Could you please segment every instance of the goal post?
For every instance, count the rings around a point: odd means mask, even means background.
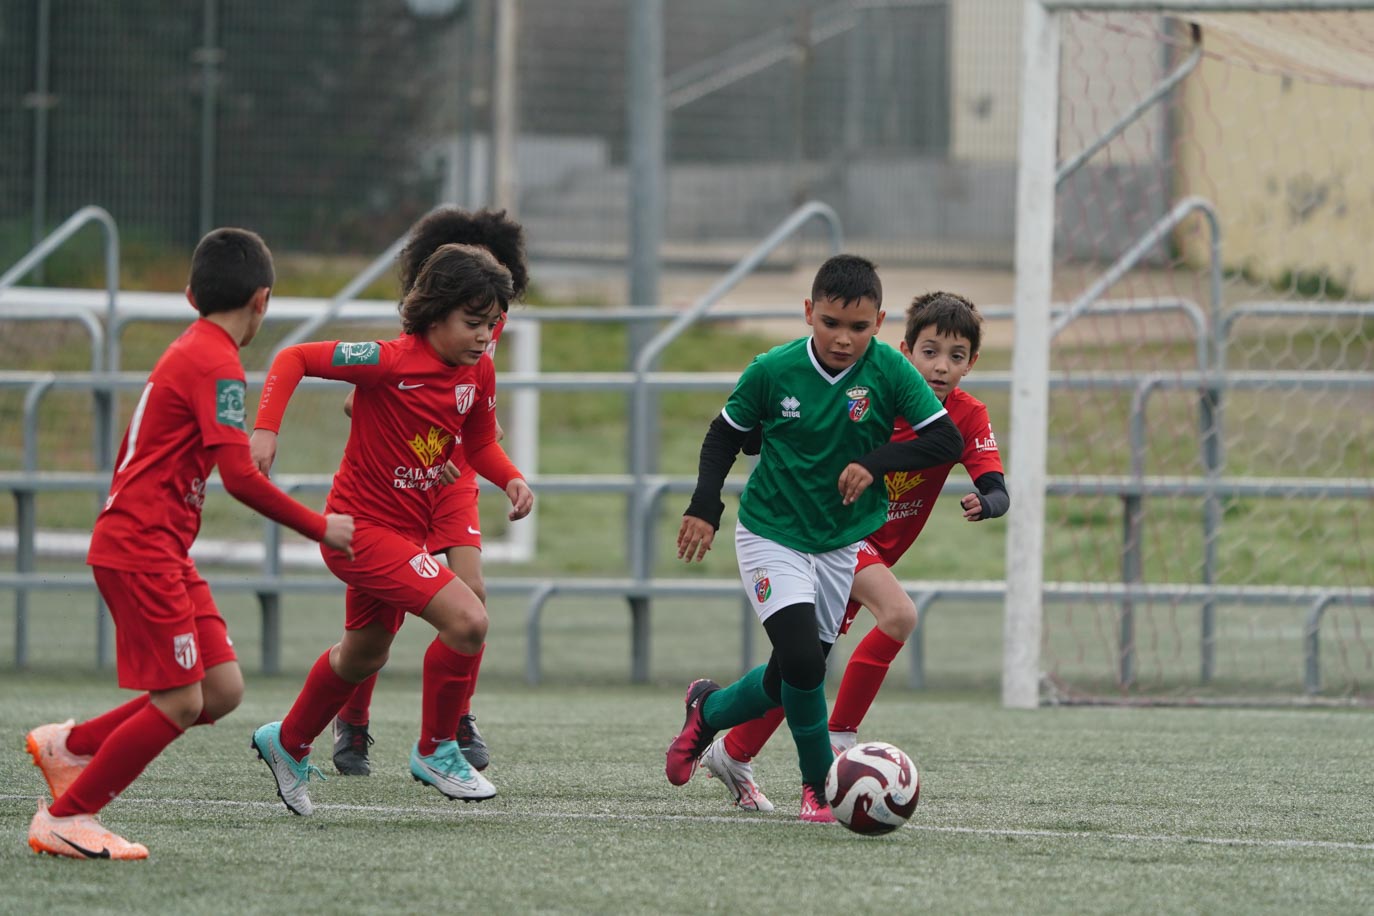
[[[1374,132],[1374,2],[1225,2],[1023,0],[1018,154],[1015,311],[1008,474],[1014,498],[1007,536],[1002,702],[1027,709],[1049,702],[1374,702],[1374,536],[1367,518],[1374,485],[1374,269],[1363,250],[1374,231]]]

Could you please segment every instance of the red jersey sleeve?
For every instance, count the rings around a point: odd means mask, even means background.
[[[986,406],[979,401],[975,401],[973,407],[959,425],[959,429],[964,439],[964,450],[960,460],[967,471],[971,480],[975,481],[985,473],[994,472],[1003,473],[1003,468],[996,440],[990,422]]]
[[[223,363],[195,377],[184,395],[190,402],[187,406],[195,419],[204,447],[211,448],[226,444],[247,444],[245,425],[245,408],[246,382],[242,366],[236,362]]]
[[[260,473],[251,458],[248,446],[245,442],[222,445],[214,450],[214,458],[227,491],[238,500],[263,515],[316,541],[323,540],[326,527],[324,516],[300,504],[279,489]]]
[[[462,429],[463,448],[468,464],[482,476],[503,488],[512,480],[522,476],[495,439],[496,419],[495,412],[496,386],[494,366],[489,358],[483,361],[478,393],[473,405],[464,418]]]
[[[347,381],[357,385],[369,385],[385,377],[388,370],[386,353],[378,342],[353,343],[334,341],[295,345],[284,349],[272,362],[260,399],[254,428],[278,432],[288,403],[301,379],[307,376]]]

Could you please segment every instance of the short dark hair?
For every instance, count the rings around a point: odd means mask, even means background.
[[[505,312],[514,293],[510,274],[486,248],[468,245],[446,244],[436,249],[424,262],[412,286],[401,303],[399,309],[403,329],[406,334],[421,334],[459,308],[473,314],[486,313],[495,303]]]
[[[523,296],[529,283],[522,225],[508,217],[505,210],[496,211],[484,209],[473,213],[453,206],[442,206],[425,215],[411,229],[408,240],[398,257],[402,297],[410,292],[425,262],[443,244],[473,245],[487,249],[510,274],[515,300]]]
[[[198,312],[203,316],[234,310],[245,306],[259,288],[274,286],[275,276],[272,255],[261,237],[252,231],[239,228],[220,228],[211,231],[200,240],[192,256],[189,284]]]
[[[980,351],[982,318],[975,305],[965,297],[950,292],[936,291],[915,297],[906,312],[905,340],[909,349],[914,347],[918,334],[923,328],[933,325],[937,334],[962,336],[970,341],[972,355]]]
[[[877,267],[872,261],[856,255],[842,254],[829,258],[819,269],[813,282],[811,297],[813,302],[825,299],[838,300],[845,304],[867,297],[873,299],[880,309],[882,304],[882,287],[877,272]]]

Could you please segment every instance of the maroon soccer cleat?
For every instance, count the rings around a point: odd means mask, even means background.
[[[685,698],[686,716],[683,728],[667,749],[665,772],[670,783],[678,786],[686,784],[690,779],[697,765],[698,760],[716,735],[717,731],[706,724],[702,712],[702,704],[710,694],[721,688],[717,683],[708,679],[697,679],[689,685]]]

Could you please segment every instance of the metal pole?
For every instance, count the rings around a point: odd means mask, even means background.
[[[198,229],[202,237],[214,227],[217,93],[219,81],[218,69],[224,58],[224,50],[218,47],[218,0],[204,0],[203,29],[202,45],[192,57],[201,64],[202,89],[201,102],[200,174]]]
[[[1022,28],[1022,72],[1017,191],[1015,319],[1016,346],[1013,358],[1011,457],[1008,477],[1017,482],[1018,510],[1010,515],[1006,545],[1007,596],[1005,600],[1002,703],[1009,708],[1036,708],[1039,703],[1040,648],[1043,618],[1043,568],[1048,412],[1048,380],[1053,252],[1059,50],[1059,20],[1037,0],[1024,0]]]
[[[32,225],[31,232],[33,245],[38,245],[45,236],[46,212],[48,144],[48,112],[56,103],[49,90],[51,15],[50,0],[36,0],[36,45],[34,91],[24,100],[34,111]],[[43,279],[42,265],[36,268],[35,277],[40,283]]]
[[[496,0],[495,17],[492,146],[491,152],[492,200],[495,207],[514,215],[518,209],[518,177],[516,164],[517,108],[516,102],[517,84],[516,62],[518,29],[518,12],[515,0]]]
[[[664,0],[637,0],[628,5],[627,139],[629,164],[628,261],[628,298],[630,307],[656,307],[660,297],[660,262],[665,200]],[[646,577],[652,573],[653,559],[649,554],[649,541],[637,527],[637,520],[646,516],[640,511],[646,493],[633,493],[627,506],[630,564],[635,577]],[[647,428],[635,432],[648,451],[639,458],[646,470],[657,468],[658,426],[653,394],[643,389],[637,396],[650,402],[636,415],[631,398],[631,422],[647,423]],[[648,643],[650,599],[637,595],[628,599],[632,620],[632,645]],[[633,368],[637,356],[650,339],[654,330],[642,322],[633,322],[629,329],[629,366]],[[647,669],[632,671],[632,679],[638,682],[648,679]],[[636,462],[632,434],[629,461]]]

